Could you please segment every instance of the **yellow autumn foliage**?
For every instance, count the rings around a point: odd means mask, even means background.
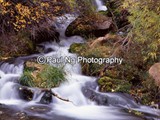
[[[40,0],[38,0],[31,2],[28,1],[28,2],[24,4],[22,3],[14,3],[11,1],[5,2],[7,1],[0,0],[0,17],[1,15],[4,20],[1,20],[5,22],[5,26],[10,26],[10,28],[13,27],[14,29],[14,30],[18,31],[25,28],[31,28],[33,24],[34,25],[38,25],[41,22],[45,22],[49,19],[55,18],[54,17],[55,10],[57,12],[58,12],[62,10],[59,6],[54,5],[55,3],[55,1],[53,0],[46,2],[44,2]],[[4,29],[3,26],[1,23],[2,29]]]
[[[158,59],[156,58],[160,55],[159,51],[160,43],[160,1],[158,0],[135,0],[125,0],[123,7],[129,11],[131,15],[129,16],[129,20],[131,23],[133,27],[131,31],[133,41],[138,43],[141,47],[141,52],[144,58],[144,60],[147,60],[151,58],[154,59]]]

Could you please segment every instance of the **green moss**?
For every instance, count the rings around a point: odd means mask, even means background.
[[[130,88],[131,90],[131,84],[128,82],[123,80],[115,79],[108,77],[104,76],[106,77],[103,77],[98,80],[98,84],[100,85],[100,91],[105,92],[127,92],[125,93],[129,92]]]
[[[69,51],[69,52],[74,53],[79,53],[83,50],[81,49],[85,49],[85,45],[82,43],[75,43],[71,45]]]
[[[108,13],[108,11],[99,11],[99,13],[106,16]]]
[[[115,91],[120,92],[130,93],[129,92],[129,91],[131,88],[131,84],[130,83],[125,81],[125,83],[123,80],[122,84],[118,84],[115,90]]]

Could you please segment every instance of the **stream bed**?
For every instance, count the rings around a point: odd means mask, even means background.
[[[148,106],[144,106],[136,103],[133,98],[129,95],[124,93],[102,93],[98,91],[98,86],[96,82],[97,78],[90,76],[86,76],[82,74],[81,67],[80,63],[77,62],[73,64],[69,63],[60,63],[56,64],[48,63],[51,65],[57,67],[63,67],[66,74],[65,79],[66,77],[66,82],[62,83],[59,87],[55,88],[51,88],[52,92],[56,93],[64,98],[68,99],[73,102],[63,101],[54,97],[52,98],[52,102],[48,105],[41,104],[40,101],[45,92],[40,93],[40,89],[36,88],[31,88],[34,93],[34,97],[32,101],[27,102],[21,99],[18,93],[18,89],[20,85],[18,81],[20,77],[23,73],[24,65],[25,61],[35,58],[39,56],[48,57],[48,56],[60,58],[58,57],[68,57],[75,58],[79,57],[75,54],[69,53],[69,49],[71,44],[76,43],[82,43],[86,41],[80,36],[65,37],[65,31],[67,27],[72,21],[76,19],[77,15],[65,14],[67,15],[57,18],[57,22],[53,25],[57,28],[57,30],[60,34],[60,42],[58,43],[54,42],[50,42],[41,44],[45,50],[52,49],[52,51],[48,53],[44,53],[36,54],[28,56],[20,57],[10,60],[6,62],[0,62],[0,103],[8,107],[4,109],[1,105],[0,111],[13,113],[13,119],[5,117],[1,120],[14,120],[14,112],[12,111],[17,111],[15,114],[18,115],[17,112],[23,112],[20,114],[25,114],[28,116],[37,116],[31,118],[27,117],[26,119],[30,119],[34,120],[39,119],[39,120],[43,119],[56,120],[160,120],[160,111],[152,108]],[[138,111],[144,114],[142,116],[134,115],[128,111]]]

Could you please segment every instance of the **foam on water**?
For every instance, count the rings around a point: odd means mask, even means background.
[[[69,63],[65,64],[50,64],[57,67],[62,67],[66,73],[66,81],[56,88],[52,88],[52,91],[62,97],[69,100],[71,102],[67,102],[54,97],[53,101],[49,106],[52,110],[44,116],[49,117],[50,115],[50,119],[54,118],[54,114],[63,116],[67,116],[73,118],[85,120],[129,120],[127,119],[135,120],[139,120],[141,119],[123,111],[122,109],[130,105],[130,109],[137,109],[138,111],[143,110],[141,111],[145,112],[143,107],[143,109],[136,103],[130,98],[124,96],[126,95],[107,93],[101,93],[96,90],[95,89],[95,93],[100,94],[107,96],[110,100],[108,106],[101,105],[97,105],[96,103],[85,97],[82,91],[82,87],[84,87],[87,82],[95,82],[96,78],[94,77],[86,76],[82,75],[81,67],[80,63],[76,63],[73,65]],[[27,102],[20,100],[16,87],[18,84],[18,79],[22,74],[23,70],[23,66],[22,64],[15,66],[14,64],[4,63],[0,67],[0,103],[11,105],[16,105],[20,108],[24,109],[31,106],[40,105],[39,101],[40,101],[44,93],[40,93],[40,89],[36,88],[31,88],[34,92],[34,96],[33,101]],[[69,49],[70,45],[76,42],[79,43],[83,43],[84,39],[78,36],[70,37],[65,37],[64,34],[66,27],[77,17],[72,15],[67,15],[64,17],[58,18],[57,21],[56,26],[60,33],[62,32],[60,36],[60,43],[47,43],[43,44],[46,49],[51,48],[55,51],[43,55],[48,56],[52,56],[61,57],[70,56],[75,58],[78,56],[75,54],[69,53],[68,49]],[[147,107],[147,111],[152,111],[151,107]],[[152,114],[156,115],[160,112],[158,111],[155,112],[157,113],[151,112]],[[41,113],[38,115],[40,116],[43,114]],[[117,107],[112,107],[115,105]]]
[[[95,2],[97,6],[97,10],[100,11],[107,11],[107,7],[104,5],[102,0],[95,0]]]

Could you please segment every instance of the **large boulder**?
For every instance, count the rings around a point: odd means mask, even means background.
[[[151,76],[154,78],[156,85],[160,87],[160,63],[155,63],[154,66],[153,64],[149,70],[150,77]]]
[[[108,17],[101,15],[97,18],[96,17],[94,18],[84,17],[80,16],[71,23],[68,27],[65,34],[69,37],[74,35],[89,36],[93,35],[97,37],[103,36],[107,34],[110,31],[114,29],[114,24],[113,26],[112,18],[110,17]]]

